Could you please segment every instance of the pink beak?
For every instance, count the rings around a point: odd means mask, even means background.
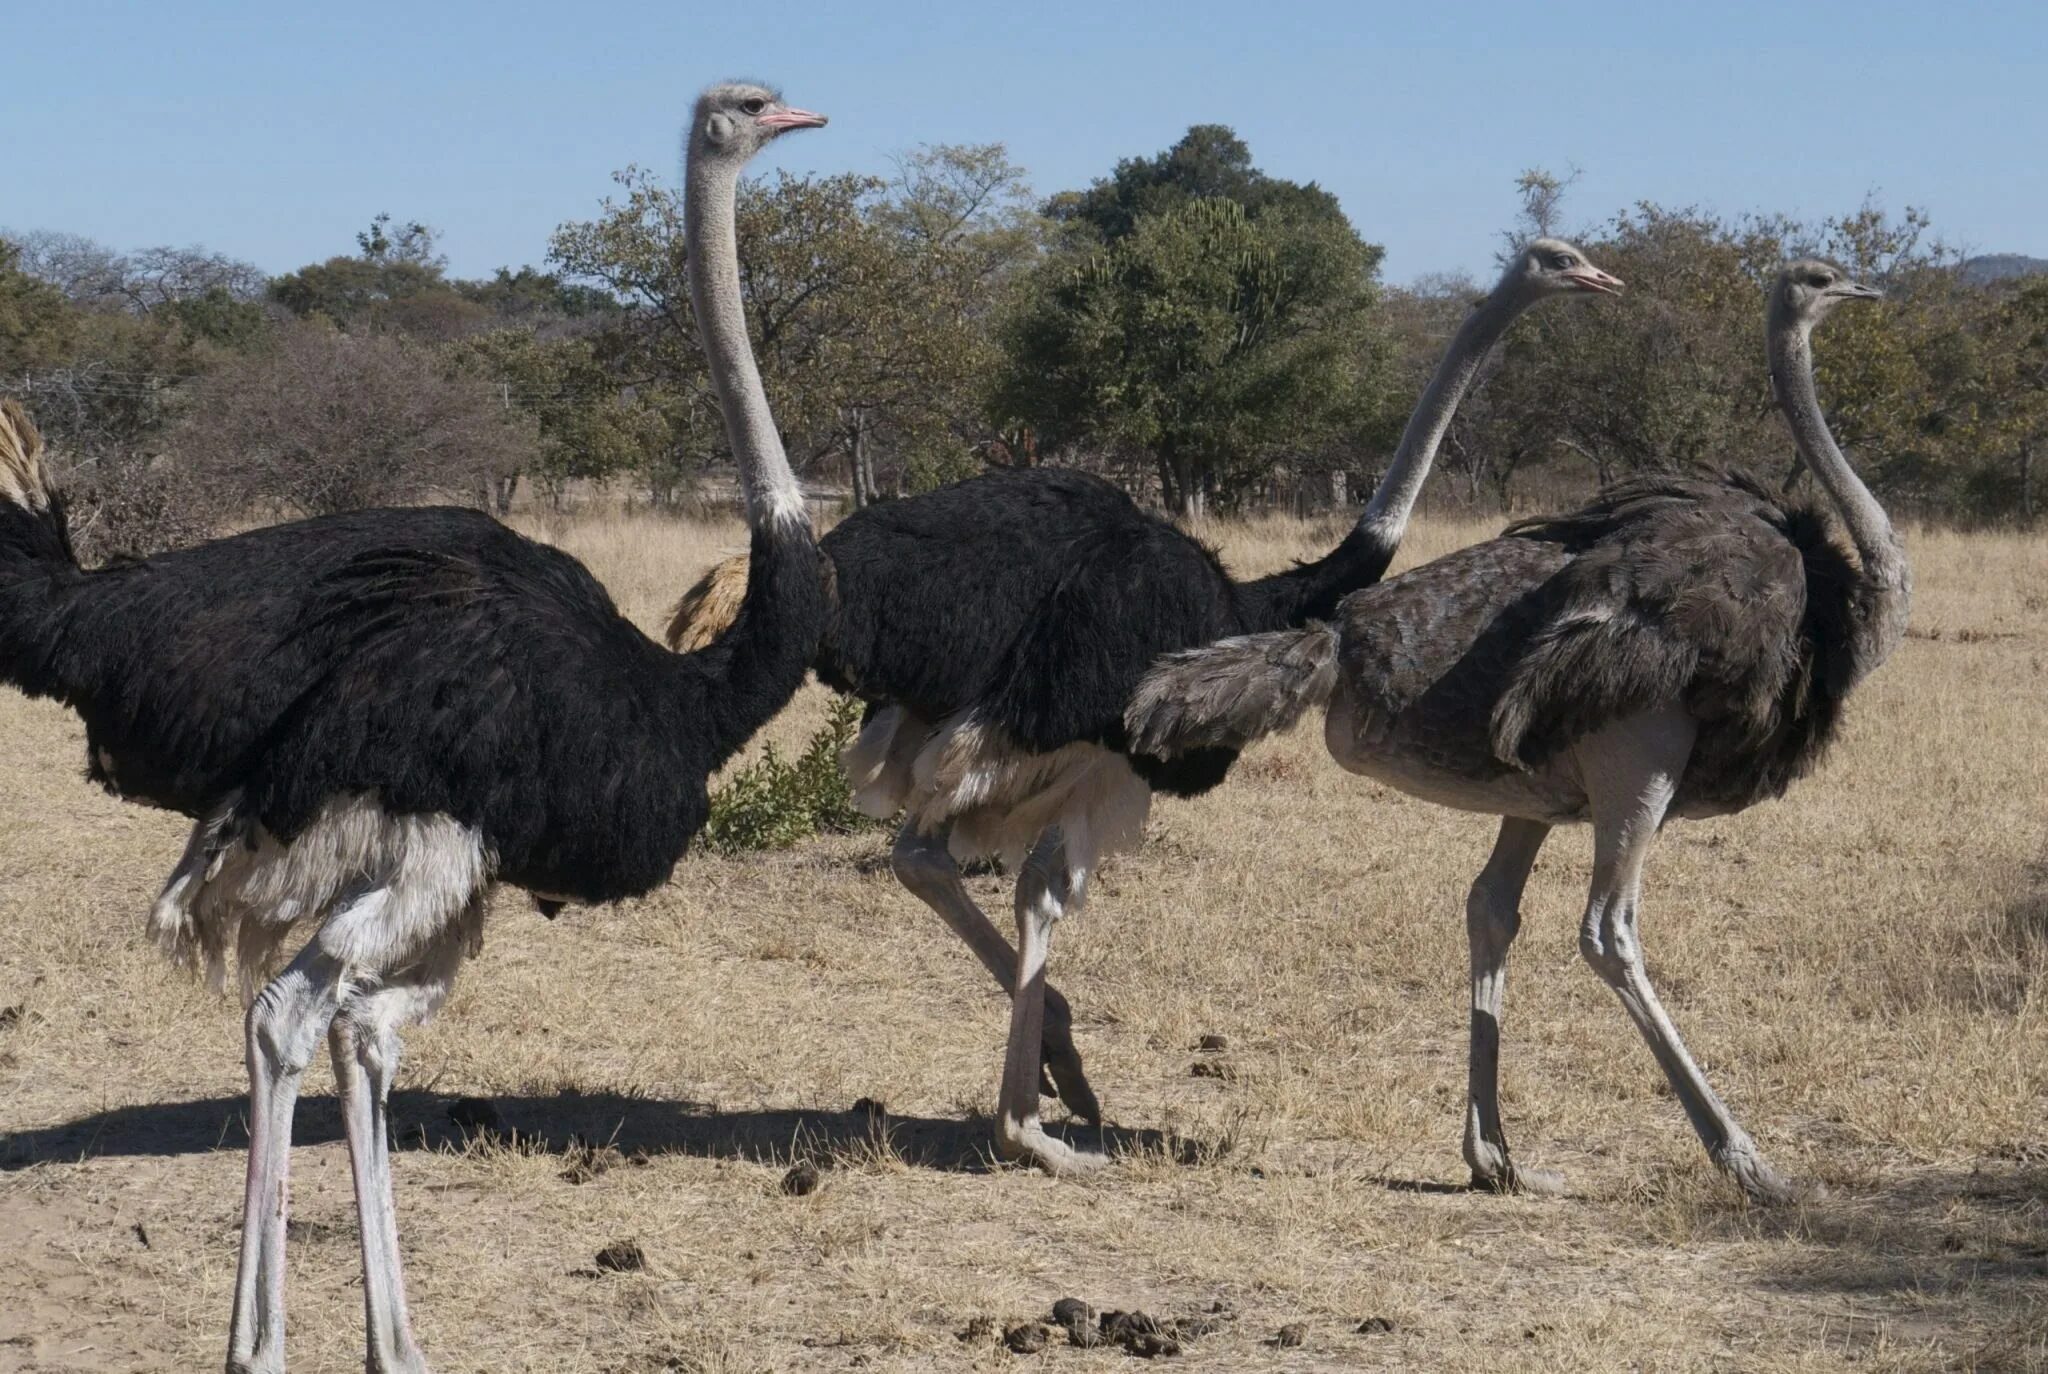
[[[784,107],[765,112],[756,118],[760,125],[779,132],[788,129],[822,127],[829,122],[825,115],[790,107]]]
[[[1566,278],[1582,290],[1604,294],[1619,294],[1625,283],[1620,279],[1590,265],[1583,269],[1564,274]]]

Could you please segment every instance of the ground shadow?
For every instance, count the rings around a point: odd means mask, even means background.
[[[701,1103],[569,1090],[546,1096],[465,1097],[429,1091],[394,1091],[389,1105],[393,1139],[399,1149],[463,1149],[482,1141],[569,1155],[608,1145],[626,1156],[674,1155],[767,1162],[803,1157],[823,1160],[872,1151],[885,1139],[892,1154],[913,1166],[948,1172],[985,1173],[997,1167],[986,1121],[893,1115],[860,1103],[848,1111],[796,1110],[723,1111]],[[100,1157],[171,1156],[246,1148],[246,1100],[238,1096],[119,1107],[48,1127],[0,1135],[0,1171]],[[1078,1147],[1147,1154],[1193,1163],[1204,1153],[1194,1142],[1155,1131],[1048,1123],[1048,1132]],[[301,1100],[294,1124],[294,1144],[311,1145],[342,1140],[342,1124],[335,1098],[310,1095]]]

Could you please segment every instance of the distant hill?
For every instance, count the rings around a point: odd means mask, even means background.
[[[1990,254],[1967,258],[1960,266],[1960,274],[1963,280],[1974,285],[1985,285],[2015,278],[2048,274],[2048,259],[2016,254]]]

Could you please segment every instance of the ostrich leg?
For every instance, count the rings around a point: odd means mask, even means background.
[[[1539,822],[1510,817],[1503,820],[1494,850],[1468,895],[1466,911],[1471,964],[1471,1009],[1467,1112],[1463,1148],[1476,1189],[1554,1193],[1562,1188],[1560,1175],[1521,1168],[1511,1161],[1498,1106],[1498,1073],[1502,1009],[1507,955],[1520,926],[1520,903],[1527,878],[1551,827]]]
[[[949,849],[947,829],[921,835],[908,822],[900,831],[892,851],[892,868],[900,883],[932,909],[966,943],[1007,994],[1014,995],[1018,954],[966,891]],[[1100,1104],[1084,1073],[1081,1058],[1073,1041],[1071,1011],[1065,997],[1048,984],[1044,989],[1044,1023],[1041,1051],[1043,1067],[1059,1099],[1075,1116],[1097,1125],[1102,1119]]]
[[[242,1236],[227,1363],[230,1374],[281,1374],[284,1368],[284,1256],[289,1198],[289,1161],[292,1121],[304,1071],[337,1011],[343,965],[325,951],[317,934],[289,966],[251,1001],[246,1021],[250,1139]]]
[[[388,1094],[401,1059],[400,1027],[426,1019],[445,998],[461,962],[464,935],[455,929],[443,935],[415,966],[380,983],[374,991],[344,1003],[329,1032],[330,1048],[343,1109],[358,1210],[363,1265],[367,1352],[368,1374],[424,1374],[428,1366],[411,1332],[401,1264],[389,1156]]]
[[[1763,1158],[1691,1056],[1647,976],[1638,924],[1641,872],[1690,754],[1697,729],[1690,719],[1674,709],[1628,717],[1582,740],[1574,749],[1588,788],[1595,834],[1594,874],[1578,943],[1585,959],[1616,993],[1653,1052],[1711,1158],[1757,1202],[1789,1201],[1791,1189]]]
[[[1007,1158],[1028,1159],[1054,1174],[1082,1173],[1106,1165],[1106,1157],[1099,1152],[1079,1151],[1046,1134],[1039,1116],[1039,1090],[1045,1015],[1045,971],[1052,929],[1068,901],[1068,881],[1064,842],[1059,826],[1047,829],[1023,865],[1016,891],[1015,908],[1019,934],[1010,1031],[998,1106],[998,1145]]]

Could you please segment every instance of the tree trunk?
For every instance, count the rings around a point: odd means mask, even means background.
[[[2022,441],[2019,448],[2019,475],[2022,522],[2029,527],[2033,526],[2035,515],[2032,488],[2032,471],[2033,439],[2029,438]]]
[[[856,407],[853,412],[849,449],[849,462],[853,502],[856,509],[864,509],[875,503],[876,494],[867,446],[864,408]]]
[[[1202,478],[1191,456],[1169,447],[1162,451],[1162,460],[1172,471],[1173,487],[1168,506],[1173,512],[1186,519],[1197,519],[1204,513],[1206,492]]]

